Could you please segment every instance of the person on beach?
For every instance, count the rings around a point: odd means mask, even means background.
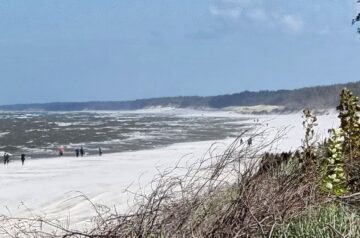
[[[25,154],[21,154],[21,161],[23,166],[25,161],[25,157],[26,155]]]
[[[4,165],[6,165],[6,153],[3,154]]]
[[[4,156],[4,164],[7,164],[8,166],[10,159],[10,155],[7,153],[5,153]]]
[[[248,146],[251,146],[252,144],[252,138],[249,138],[248,141]]]
[[[84,151],[83,147],[81,145],[80,152],[81,157],[83,157],[85,152]]]
[[[64,147],[62,146],[60,146],[59,151],[59,155],[60,157],[63,156],[64,152]]]
[[[76,157],[79,157],[80,151],[77,147],[75,150]]]
[[[99,154],[99,156],[102,156],[102,148],[100,147],[98,148]]]

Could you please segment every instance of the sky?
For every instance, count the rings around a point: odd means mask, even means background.
[[[207,95],[229,94],[249,90],[253,91],[264,90],[289,89],[309,86],[359,81],[360,47],[360,38],[351,22],[357,11],[356,0],[180,0],[10,0],[0,0],[0,104],[56,102],[61,101],[111,101],[168,96]]]

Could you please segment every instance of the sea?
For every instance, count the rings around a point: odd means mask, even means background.
[[[85,155],[97,154],[100,147],[104,153],[109,153],[142,150],[171,145],[175,143],[225,139],[238,136],[247,128],[249,128],[248,118],[233,116],[222,113],[216,113],[187,110],[154,110],[111,112],[0,112],[0,152],[11,153],[13,158],[17,158],[24,153],[29,158],[46,158],[58,156],[58,149],[63,146],[65,150],[64,156],[74,156],[76,148],[84,147]]]

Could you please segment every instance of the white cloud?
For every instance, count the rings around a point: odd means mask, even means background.
[[[268,19],[268,15],[264,9],[256,8],[254,9],[252,9],[247,12],[248,17],[251,19],[255,21],[266,21]]]
[[[291,15],[285,15],[283,16],[282,17],[282,22],[286,28],[294,32],[300,32],[302,29],[304,24],[302,20],[299,17]]]
[[[260,25],[270,28],[277,28],[284,29],[291,32],[301,32],[304,27],[304,22],[302,18],[297,14],[291,12],[290,10],[282,8],[282,4],[278,4],[272,3],[268,0],[216,0],[215,2],[209,9],[210,14],[215,17],[236,20],[240,23]]]
[[[233,33],[242,32],[246,30],[266,32],[281,32],[293,34],[297,34],[301,33],[322,35],[337,34],[348,34],[349,29],[354,31],[350,24],[351,20],[354,16],[356,11],[356,1],[352,0],[321,0],[311,1],[304,3],[304,0],[209,0],[211,5],[208,10],[209,15],[216,21],[210,21],[211,26],[206,29],[198,32],[206,32],[212,34],[206,34],[212,36],[217,35],[221,36],[227,33]]]
[[[234,8],[220,8],[215,6],[211,6],[209,9],[211,15],[219,17],[229,18],[236,19],[240,17],[242,12],[242,9],[238,7]]]

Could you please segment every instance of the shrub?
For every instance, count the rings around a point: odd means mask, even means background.
[[[340,103],[337,109],[339,112],[339,117],[341,121],[341,125],[340,126],[344,133],[344,151],[350,160],[350,163],[354,159],[360,160],[360,118],[359,120],[360,107],[358,104],[358,98],[349,90],[345,88],[342,91],[340,97]]]
[[[343,149],[345,157],[346,171],[349,179],[348,182],[348,186],[350,191],[355,192],[359,191],[360,185],[360,124],[359,114],[360,112],[360,107],[358,104],[358,98],[349,90],[345,88],[342,90],[340,98],[340,104],[337,108],[341,122],[340,126],[343,132],[344,138],[343,145]]]

